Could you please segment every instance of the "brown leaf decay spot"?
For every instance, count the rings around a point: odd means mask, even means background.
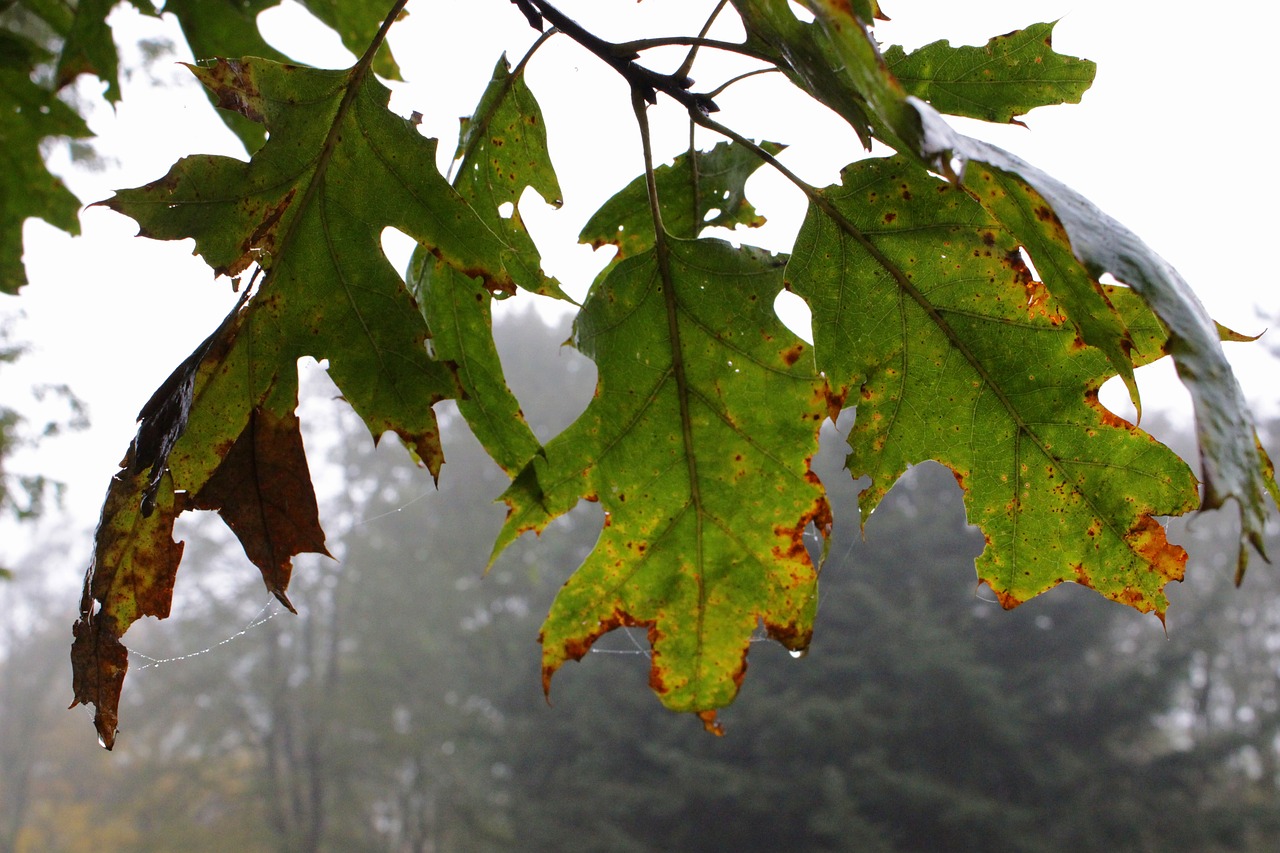
[[[1051,222],[1059,226],[1062,225],[1056,213],[1046,205],[1039,205],[1034,212],[1036,218],[1042,222]]]
[[[829,534],[833,526],[833,518],[829,503],[823,495],[819,495],[792,528],[780,524],[774,526],[773,531],[781,543],[775,544],[771,550],[774,557],[780,560],[800,560],[807,564],[810,562],[807,549],[803,541],[803,532],[812,523],[824,537]],[[804,476],[807,482],[820,487],[821,483],[816,473],[807,469]]]
[[[458,272],[467,277],[480,279],[484,288],[491,294],[500,298],[513,295],[516,291],[516,285],[509,272],[504,269],[499,273],[491,269],[462,267],[454,267]],[[438,250],[432,248],[431,252],[440,258]]]
[[[1001,590],[992,585],[989,580],[984,579],[982,582],[987,584],[988,588],[992,591],[1001,607],[1005,610],[1011,610],[1022,604],[1026,600],[1022,599],[1010,592]]]
[[[803,651],[808,649],[812,639],[812,628],[803,628],[792,622],[785,624],[776,623],[765,620],[765,629],[769,637],[775,640],[788,649],[794,651]]]
[[[277,226],[296,195],[296,188],[292,188],[277,202],[267,207],[260,223],[248,237],[240,244],[241,256],[229,266],[215,270],[216,274],[233,276],[241,273],[264,254],[271,255],[277,251]]]
[[[206,87],[214,96],[217,107],[240,114],[257,123],[265,124],[265,117],[255,104],[261,101],[261,93],[244,72],[244,65],[237,59],[220,59],[212,66],[206,68],[188,65]]]
[[[717,710],[706,710],[697,714],[707,732],[721,738],[725,734],[723,725],[717,720]]]
[[[1168,542],[1164,527],[1150,515],[1143,515],[1124,537],[1133,549],[1151,564],[1152,568],[1161,576],[1171,581],[1183,581],[1188,555],[1183,548]]]
[[[836,421],[844,406],[847,396],[849,390],[847,386],[840,389],[832,389],[828,382],[823,389],[824,400],[827,410],[828,416],[833,423]]]
[[[568,660],[579,661],[586,655],[597,640],[605,634],[620,627],[646,627],[651,648],[657,639],[656,623],[652,620],[646,621],[637,620],[628,613],[616,609],[609,618],[599,622],[595,628],[583,635],[567,638],[563,643],[560,650],[563,656],[561,660],[542,666],[542,684],[544,695],[549,699],[552,678],[563,662]],[[665,688],[655,666],[650,669],[650,687],[659,693],[665,693]],[[538,643],[545,643],[545,633],[540,633]]]
[[[119,641],[115,621],[111,616],[99,613],[83,615],[74,625],[71,658],[73,669],[73,700],[68,709],[81,704],[92,704],[95,708],[94,724],[102,744],[108,750],[112,749],[118,726],[118,706],[124,678],[128,668],[128,651]]]
[[[189,500],[195,509],[216,510],[239,539],[249,559],[259,568],[268,590],[290,610],[296,612],[285,594],[291,577],[292,557],[304,551],[328,556],[297,417],[293,412],[280,415],[258,408],[251,413],[248,424],[205,485]]]
[[[1097,388],[1091,388],[1085,392],[1085,401],[1087,406],[1095,410],[1105,426],[1125,430],[1131,433],[1135,433],[1136,429],[1133,424],[1112,412],[1101,404]]]
[[[804,353],[806,348],[803,343],[797,343],[782,352],[781,356],[784,362],[789,366],[794,366]]]

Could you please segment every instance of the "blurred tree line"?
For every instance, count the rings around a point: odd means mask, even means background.
[[[373,450],[352,418],[307,440],[342,471],[317,472],[332,490],[324,511],[336,560],[299,561],[290,594],[303,616],[281,615],[234,542],[198,524],[186,530],[189,543],[172,620],[134,628],[129,696],[115,753],[97,750],[82,711],[67,713],[70,597],[40,592],[39,571],[23,571],[0,594],[0,851],[716,851],[1208,851],[1280,849],[1280,599],[1266,570],[1251,575],[1242,594],[1229,586],[1235,533],[1204,517],[1175,536],[1193,551],[1190,579],[1175,595],[1167,639],[1159,624],[1070,585],[1005,614],[972,578],[981,536],[965,525],[955,481],[937,465],[917,467],[858,536],[853,483],[839,473],[842,443],[834,430],[818,464],[840,520],[822,579],[818,632],[804,660],[765,640],[753,646],[743,695],[723,716],[728,736],[714,739],[692,718],[671,716],[648,693],[644,636],[614,632],[590,656],[557,676],[549,707],[540,692],[537,629],[556,589],[591,546],[602,519],[592,504],[510,550],[486,577],[482,571],[504,511],[492,502],[505,483],[453,411],[444,413],[447,456],[440,494],[391,441]],[[500,325],[503,355],[532,427],[544,439],[565,426],[591,395],[591,364],[559,344],[568,334],[526,313]],[[548,358],[569,359],[581,381],[565,388],[561,371],[542,373]],[[57,553],[43,555],[46,573],[60,562]]]

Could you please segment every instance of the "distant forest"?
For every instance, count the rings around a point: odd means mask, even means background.
[[[319,391],[303,404],[327,408],[329,426],[307,435],[309,449],[343,474],[316,465],[323,505],[334,560],[301,558],[289,592],[301,615],[280,614],[253,567],[218,525],[191,525],[172,620],[135,627],[129,689],[115,754],[97,749],[81,708],[68,713],[67,595],[42,592],[46,577],[73,571],[58,552],[31,556],[0,592],[0,851],[757,851],[1272,851],[1280,848],[1280,598],[1272,571],[1260,564],[1239,592],[1231,586],[1236,538],[1230,513],[1177,522],[1172,538],[1192,551],[1189,581],[1172,591],[1168,627],[1071,585],[1005,613],[973,576],[982,537],[965,524],[957,484],[939,465],[915,468],[859,534],[854,483],[841,473],[840,430],[832,429],[818,467],[834,501],[837,529],[822,573],[816,639],[802,660],[766,639],[753,645],[742,695],[722,716],[728,734],[715,739],[692,717],[671,715],[648,693],[644,632],[614,633],[556,678],[549,703],[542,697],[536,636],[554,592],[591,547],[601,519],[589,503],[545,532],[537,549],[518,542],[486,576],[483,570],[504,509],[494,502],[506,480],[448,408],[442,413],[447,459],[437,494],[427,473],[404,465],[404,451],[390,439],[375,450],[332,392]],[[525,312],[499,323],[503,360],[535,432],[544,439],[567,424],[592,395],[592,364],[561,344],[569,333]]]

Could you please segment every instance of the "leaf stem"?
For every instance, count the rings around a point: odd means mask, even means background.
[[[687,78],[695,61],[700,42],[704,39],[717,18],[730,0],[720,0],[707,19],[687,54],[684,60],[674,74],[679,77]]]
[[[716,88],[707,93],[708,97],[715,97],[722,93],[731,86],[745,79],[758,75],[774,73],[781,73],[780,69],[775,66],[771,66],[767,68],[757,69],[740,74],[726,81]]]
[[[385,41],[392,25],[398,20],[409,0],[396,0],[370,44],[368,48],[357,63],[358,68],[366,69],[372,64],[375,54]]]
[[[707,592],[704,574],[703,531],[704,517],[692,423],[691,392],[685,367],[679,321],[679,309],[671,263],[668,236],[662,221],[650,132],[643,94],[633,88],[632,104],[639,126],[643,151],[650,210],[655,230],[654,252],[660,276],[671,351],[671,376],[675,380],[689,486],[689,497],[694,513],[696,552],[694,556],[694,575],[698,590],[698,645],[702,645]]]
[[[639,39],[615,44],[614,48],[620,52],[637,53],[656,48],[662,47],[691,45],[695,47],[719,50],[766,62],[773,66],[777,58],[762,51],[756,50],[745,44],[701,37],[685,36],[670,36]]]

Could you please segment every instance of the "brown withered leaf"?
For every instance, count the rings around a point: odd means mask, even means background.
[[[306,460],[298,417],[291,411],[282,415],[260,408],[252,412],[248,424],[211,478],[189,502],[189,509],[216,510],[239,539],[248,557],[260,570],[268,590],[291,611],[296,612],[286,594],[291,574],[293,556],[305,552],[329,555],[319,520],[317,503]]]
[[[99,524],[93,558],[85,578],[79,617],[73,628],[73,705],[91,703],[96,707],[95,724],[102,744],[110,750],[115,738],[120,693],[127,666],[127,651],[118,638],[141,616],[168,617],[183,544],[171,538],[177,513],[171,480],[167,474],[161,476],[153,513],[144,513],[138,496],[146,487],[147,477],[144,472],[131,473],[132,452],[110,484]]]
[[[233,344],[250,292],[248,288],[217,329],[188,355],[144,404],[137,417],[139,426],[124,467],[133,474],[149,469],[150,473],[142,497],[142,513],[148,516],[152,511],[161,479],[167,468],[169,455],[187,427],[198,372],[203,364],[222,360]]]

